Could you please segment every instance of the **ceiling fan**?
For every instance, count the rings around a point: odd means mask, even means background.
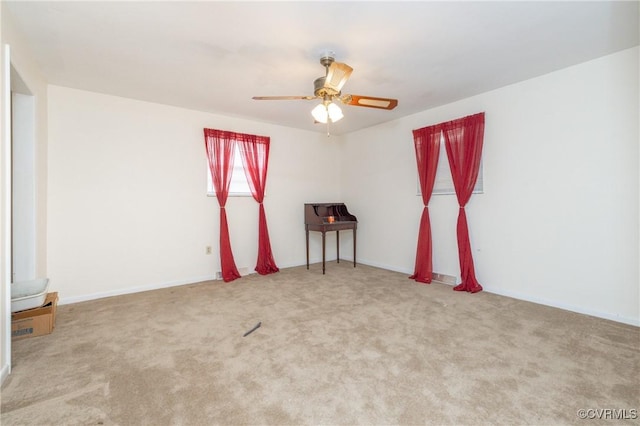
[[[342,63],[336,62],[332,52],[328,52],[320,58],[320,62],[325,68],[325,76],[317,78],[314,82],[314,96],[254,96],[253,100],[307,100],[320,99],[323,101],[313,109],[311,113],[314,118],[316,123],[333,123],[343,118],[343,114],[336,101],[348,105],[381,109],[391,110],[397,106],[398,102],[396,99],[385,98],[348,94],[342,95],[341,90],[351,74],[353,70],[349,65]]]

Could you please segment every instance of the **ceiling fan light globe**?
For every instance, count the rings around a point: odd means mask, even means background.
[[[330,103],[327,107],[327,112],[331,122],[336,122],[343,118],[344,116],[339,106],[334,103]]]
[[[329,118],[329,113],[327,109],[324,104],[318,104],[311,112],[311,114],[314,118],[317,121],[321,123],[326,124]]]

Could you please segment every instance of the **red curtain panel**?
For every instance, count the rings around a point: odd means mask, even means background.
[[[451,171],[455,190],[459,205],[459,213],[457,223],[457,235],[460,267],[462,282],[454,288],[454,290],[474,293],[482,290],[482,286],[478,282],[475,276],[474,265],[470,243],[465,207],[472,194],[478,175],[482,151],[485,117],[484,112],[443,123],[442,126],[446,150]]]
[[[278,272],[279,270],[274,260],[271,248],[265,212],[263,203],[265,190],[268,165],[270,138],[262,136],[247,135],[243,134],[238,140],[239,146],[239,150],[241,154],[245,172],[253,197],[259,204],[259,221],[258,228],[259,232],[258,249],[258,257],[255,271],[262,275]]]
[[[220,208],[220,254],[222,278],[225,282],[229,282],[241,277],[236,267],[230,243],[227,217],[225,209],[233,169],[235,148],[235,134],[230,132],[204,128],[204,132],[205,144],[208,162],[214,187]]]
[[[441,134],[440,126],[436,125],[422,128],[413,131],[415,149],[419,179],[423,202],[424,206],[421,218],[418,239],[414,272],[409,278],[421,283],[430,283],[432,279],[433,266],[432,263],[432,240],[430,219],[428,207],[434,185],[440,146]]]

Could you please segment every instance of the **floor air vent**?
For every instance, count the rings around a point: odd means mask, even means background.
[[[445,284],[452,285],[456,285],[457,280],[458,279],[454,276],[438,273],[432,273],[432,280],[438,282]]]
[[[254,272],[252,271],[251,271],[249,267],[240,267],[238,268],[237,269],[241,276],[249,275],[250,274]],[[222,273],[221,271],[217,271],[215,274],[215,279],[218,280],[222,280]]]

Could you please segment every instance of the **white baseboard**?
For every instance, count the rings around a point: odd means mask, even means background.
[[[490,286],[483,285],[484,291],[494,294],[534,303],[578,313],[635,326],[640,327],[640,318],[630,318],[610,313],[593,310],[554,301],[533,297],[528,295],[501,289],[497,289]],[[216,276],[204,276],[202,277],[196,277],[182,281],[175,281],[103,292],[74,297],[60,297],[59,305],[76,303],[108,297],[134,293],[170,287],[192,284],[205,281],[216,280]],[[413,271],[377,262],[366,260],[357,260],[357,263],[400,273],[407,274],[407,277],[411,275]],[[278,267],[282,269],[307,265],[306,262],[302,264],[285,264]],[[321,262],[321,259],[310,259],[310,264]],[[340,259],[344,261],[353,261],[352,259],[344,258]],[[328,262],[337,260],[334,258],[325,260]],[[2,372],[4,375],[4,367]]]
[[[60,297],[58,304],[60,305],[77,303],[87,301],[108,297],[141,292],[153,290],[170,287],[192,284],[205,281],[216,280],[215,276],[203,276],[201,277],[195,277],[185,280],[173,281],[148,285],[115,290],[103,292],[99,292],[80,296],[70,297]]]
[[[5,379],[9,376],[10,370],[10,365],[8,364],[4,364],[6,365],[3,365],[1,370],[0,373],[0,386],[4,383]]]
[[[413,270],[404,269],[389,265],[377,262],[370,261],[365,259],[365,260],[356,259],[356,263],[379,268],[395,272],[403,273],[409,276],[413,274]],[[344,259],[346,260],[353,261],[352,257],[351,259]]]
[[[534,303],[573,312],[618,322],[640,327],[640,318],[631,318],[596,310],[588,309],[559,302],[533,297],[515,292],[507,291],[509,290],[497,289],[483,285],[484,291],[494,294]]]
[[[634,326],[640,327],[640,318],[631,318],[605,312],[593,310],[554,301],[534,297],[516,292],[507,291],[500,289],[493,288],[483,284],[483,290],[490,293],[551,307],[604,319],[622,323]],[[409,275],[414,271],[404,270],[388,265],[363,260],[357,262],[363,264]]]

